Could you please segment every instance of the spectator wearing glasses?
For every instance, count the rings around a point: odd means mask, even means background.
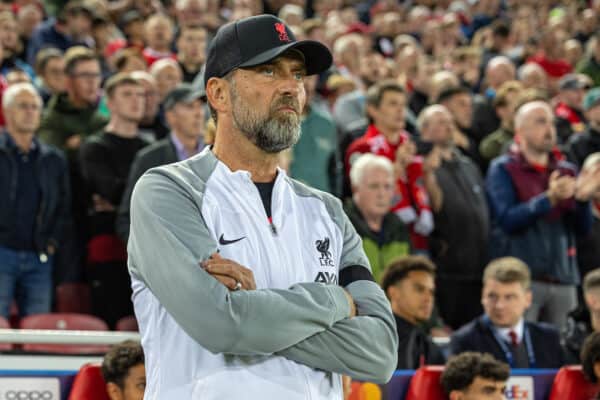
[[[51,98],[43,116],[40,128],[38,133],[41,139],[66,151],[70,159],[74,158],[82,141],[87,137],[103,128],[109,120],[98,112],[98,103],[101,80],[101,71],[99,62],[93,51],[84,47],[77,46],[69,49],[65,55],[66,92],[58,94]]]

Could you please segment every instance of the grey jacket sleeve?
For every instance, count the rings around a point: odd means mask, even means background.
[[[396,326],[389,302],[379,285],[370,280],[362,279],[350,283],[345,287],[356,303],[358,316],[337,322],[334,326],[278,353],[287,358],[315,368],[344,374],[356,379],[378,383],[388,383],[397,365],[397,352],[398,340]],[[345,215],[340,215],[338,224],[344,233],[344,252],[341,263],[342,271],[346,268],[363,267],[370,271],[369,264],[362,247],[362,241]]]
[[[210,235],[200,212],[198,196],[190,194],[196,189],[185,185],[164,169],[160,168],[149,171],[140,179],[134,190],[131,209],[131,231],[129,243],[129,268],[132,275],[143,282],[188,335],[211,352],[244,355],[267,355],[287,348],[317,333],[322,332],[349,316],[351,310],[343,288],[310,282],[296,285],[287,290],[261,290],[232,292],[202,269],[198,264],[216,250],[216,243]]]

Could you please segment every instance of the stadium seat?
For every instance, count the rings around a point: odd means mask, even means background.
[[[91,298],[89,285],[82,283],[64,283],[56,287],[56,302],[55,311],[59,313],[76,313],[87,314],[91,312]]]
[[[11,327],[9,323],[5,318],[0,316],[0,329],[10,329]],[[0,351],[9,351],[13,349],[13,345],[10,343],[0,343]]]
[[[108,327],[106,323],[100,319],[90,315],[71,313],[52,313],[48,314],[40,314],[32,315],[22,318],[20,322],[20,329],[26,329],[78,330],[107,331]],[[109,346],[103,345],[91,345],[83,344],[73,345],[51,344],[23,344],[23,351],[34,352],[72,354],[100,354],[104,353],[108,350]]]
[[[593,384],[586,380],[583,374],[581,366],[578,365],[574,366],[566,366],[561,368],[555,376],[550,395],[549,400],[584,399],[593,399],[600,390],[600,384]]]
[[[16,301],[12,301],[9,312],[9,324],[13,327],[18,327],[19,319],[19,312],[18,307]]]
[[[440,378],[444,368],[443,366],[424,366],[417,370],[411,380],[405,400],[445,400],[446,398],[440,383]]]
[[[86,364],[81,367],[74,380],[68,400],[110,400],[106,390],[105,382],[102,375],[100,365],[98,364]]]
[[[347,400],[382,400],[382,394],[381,390],[378,385],[371,383],[365,383],[353,381],[351,385],[351,393]]]
[[[138,332],[139,330],[137,320],[135,316],[127,316],[118,320],[116,324],[116,331]]]

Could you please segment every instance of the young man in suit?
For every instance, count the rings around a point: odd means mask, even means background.
[[[526,309],[531,305],[532,297],[530,288],[531,280],[529,269],[525,263],[513,257],[504,257],[492,261],[485,269],[483,279],[482,304],[485,311],[484,315],[467,324],[453,334],[451,338],[450,348],[451,354],[459,354],[466,351],[474,351],[492,354],[496,359],[508,363],[511,368],[558,368],[564,364],[564,353],[560,344],[559,331],[554,327],[544,323],[536,323],[525,321],[524,316]]]

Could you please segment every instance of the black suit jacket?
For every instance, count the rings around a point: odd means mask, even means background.
[[[177,155],[175,147],[169,136],[144,148],[137,153],[131,167],[123,197],[121,201],[116,222],[116,231],[119,236],[126,244],[128,240],[130,223],[130,203],[133,190],[136,183],[141,176],[147,171],[152,168],[179,161]]]
[[[450,347],[450,353],[454,355],[467,351],[473,351],[492,354],[497,359],[504,362],[508,362],[504,352],[496,340],[489,326],[484,322],[483,317],[479,317],[461,328],[451,336]],[[550,325],[543,323],[534,323],[525,321],[526,326],[529,331],[531,337],[534,353],[536,360],[536,368],[547,368],[556,369],[564,365],[564,352],[560,342],[559,331]]]

